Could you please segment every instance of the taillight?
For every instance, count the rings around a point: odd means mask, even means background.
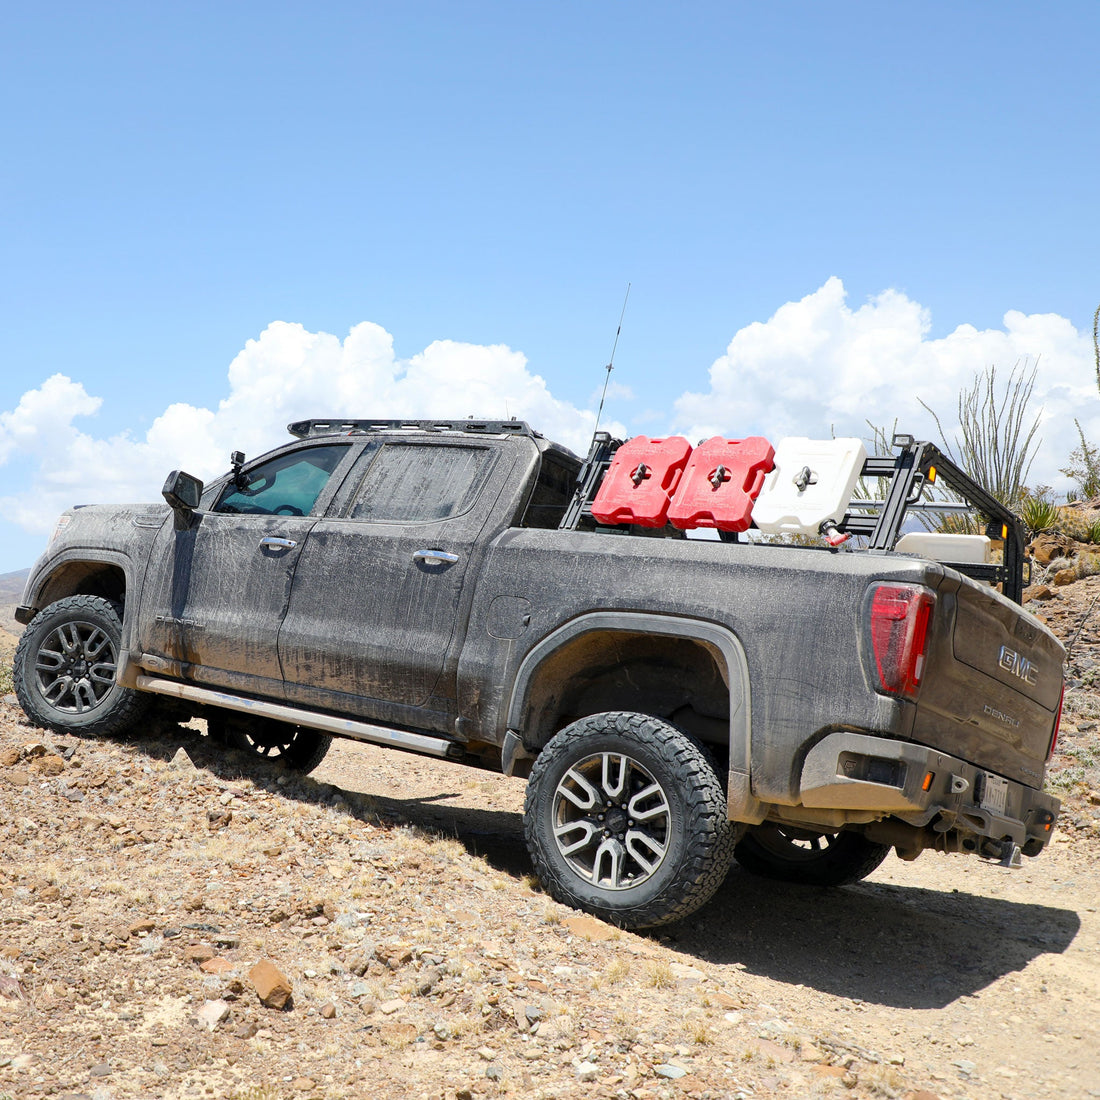
[[[873,590],[870,605],[870,634],[876,670],[881,688],[886,692],[911,698],[916,696],[923,676],[928,625],[935,602],[935,596],[927,589],[912,585],[881,584]]]
[[[1056,749],[1063,707],[1065,691],[1065,681],[1063,680],[1062,688],[1051,739],[1046,759],[1048,763],[1052,758]]]

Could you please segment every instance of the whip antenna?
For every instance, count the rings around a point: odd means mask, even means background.
[[[613,368],[613,362],[621,329],[626,307],[630,291],[631,285],[628,281],[627,288],[610,358],[606,368],[605,378],[599,406],[593,432],[594,441],[601,417],[611,372]]]

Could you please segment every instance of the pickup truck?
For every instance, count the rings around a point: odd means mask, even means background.
[[[29,577],[17,618],[26,625],[12,666],[18,698],[32,721],[74,735],[115,735],[135,726],[158,697],[201,718],[219,741],[305,772],[317,766],[337,735],[526,777],[524,830],[534,867],[551,896],[627,928],[647,928],[688,916],[713,896],[734,859],[755,875],[825,886],[863,879],[893,850],[907,861],[930,849],[1016,863],[1044,849],[1061,807],[1042,789],[1060,718],[1064,651],[1055,636],[1019,606],[1024,558],[1023,524],[929,443],[898,435],[888,453],[861,463],[862,484],[880,487],[852,503],[821,539],[762,539],[719,528],[719,538],[698,538],[670,524],[602,523],[592,505],[622,444],[601,433],[584,461],[519,421],[308,420],[289,425],[292,441],[250,462],[234,451],[231,470],[207,486],[181,470],[168,475],[162,504],[69,509]],[[974,509],[997,550],[988,561],[949,563],[894,548],[920,507]],[[936,477],[956,492],[955,506],[927,500]],[[730,474],[721,464],[707,476],[717,489]],[[631,484],[645,486],[651,470],[639,462]],[[817,479],[808,465],[795,480],[803,487]]]

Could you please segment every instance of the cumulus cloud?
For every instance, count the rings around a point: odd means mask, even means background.
[[[81,384],[75,383],[64,375],[56,374],[49,378],[38,388],[25,393],[14,410],[0,412],[0,465],[16,452],[33,455],[41,455],[47,452],[52,442],[60,442],[63,449],[72,439],[71,421],[73,417],[93,415],[100,407],[103,399],[90,396]]]
[[[582,454],[592,433],[594,414],[556,398],[521,353],[502,345],[484,346],[438,340],[410,359],[397,359],[391,334],[369,321],[354,326],[345,338],[277,321],[244,346],[228,367],[225,396],[214,409],[175,403],[158,416],[143,436],[99,437],[90,419],[110,396],[91,394],[79,380],[57,374],[23,395],[15,409],[0,412],[0,458],[7,495],[0,495],[0,515],[30,532],[47,533],[59,512],[75,503],[157,499],[165,472],[180,466],[207,480],[223,471],[233,448],[255,456],[285,439],[285,424],[307,416],[491,417],[524,419]],[[641,395],[650,411],[637,413],[638,424],[624,425],[605,420],[601,426],[616,434],[681,432],[694,440],[711,434],[785,436],[867,435],[866,420],[935,439],[934,428],[919,399],[937,409],[948,432],[952,431],[957,393],[983,368],[995,364],[1006,373],[1018,361],[1040,364],[1033,408],[1043,408],[1042,447],[1030,480],[1066,487],[1058,472],[1076,441],[1073,418],[1079,418],[1090,441],[1100,441],[1100,401],[1093,370],[1091,334],[1079,333],[1064,317],[1007,312],[1002,328],[980,330],[967,324],[933,340],[929,312],[900,292],[891,289],[852,309],[841,281],[833,277],[812,294],[781,306],[772,317],[735,332],[724,355],[706,371],[700,364],[697,388],[678,396],[648,389]],[[608,393],[625,400],[633,394],[613,381]]]
[[[408,361],[395,358],[391,334],[372,322],[355,325],[343,341],[331,334],[310,332],[299,324],[275,322],[242,349],[229,366],[227,396],[213,409],[175,403],[158,416],[142,439],[126,434],[104,439],[82,430],[77,422],[98,412],[104,398],[89,395],[81,383],[58,374],[24,395],[15,410],[0,413],[0,464],[14,459],[31,471],[24,489],[0,498],[0,513],[26,530],[41,533],[50,530],[57,513],[75,503],[158,499],[164,475],[175,466],[207,479],[224,471],[233,448],[253,456],[286,439],[285,424],[307,416],[366,416],[440,418],[467,416],[526,419],[551,437],[578,450],[587,450],[595,415],[554,397],[542,377],[530,371],[525,356],[503,345],[483,346],[438,340]],[[625,433],[622,424],[610,424],[609,430]]]
[[[1091,439],[1100,438],[1100,400],[1093,373],[1091,336],[1078,332],[1066,318],[1053,314],[1027,315],[1013,310],[1004,315],[1004,328],[980,330],[964,323],[943,338],[930,339],[931,321],[928,311],[897,290],[887,290],[855,309],[850,308],[842,281],[834,276],[812,294],[781,306],[768,321],[752,323],[734,334],[725,354],[709,368],[709,391],[684,393],[675,404],[675,428],[693,439],[711,434],[785,436],[868,435],[867,421],[888,428],[897,420],[899,430],[935,439],[935,427],[921,400],[937,411],[949,436],[955,429],[957,394],[991,364],[1005,377],[1016,363],[1039,365],[1031,411],[1044,410],[1040,435],[1050,443],[1037,455],[1032,478],[1056,484],[1075,435],[1072,419],[1077,416]]]

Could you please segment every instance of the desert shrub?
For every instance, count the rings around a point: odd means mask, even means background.
[[[1093,334],[1096,372],[1098,387],[1100,387],[1100,306],[1099,304],[1094,315],[1094,327]]]
[[[1058,523],[1061,516],[1061,510],[1048,498],[1044,495],[1028,495],[1022,500],[1020,512],[1022,519],[1032,533],[1036,533],[1054,528]]]
[[[1078,510],[1070,508],[1060,507],[1058,511],[1058,517],[1053,529],[1081,543],[1091,542],[1089,535],[1090,529],[1096,525]]]
[[[1074,572],[1078,579],[1096,575],[1100,572],[1100,554],[1090,553],[1078,555],[1073,564]]]
[[[921,404],[933,417],[945,452],[952,461],[1012,510],[1019,510],[1026,492],[1025,485],[1038,442],[1036,438],[1041,416],[1029,420],[1028,407],[1036,380],[1036,366],[1028,370],[1027,360],[1015,364],[1003,386],[998,383],[996,367],[991,365],[983,372],[976,372],[971,387],[960,392],[957,403],[958,427],[952,441],[948,439],[939,415],[922,399]]]
[[[1100,447],[1088,444],[1079,421],[1075,419],[1080,445],[1071,452],[1069,465],[1059,471],[1074,480],[1076,487],[1073,491],[1076,498],[1091,500],[1100,495]]]

